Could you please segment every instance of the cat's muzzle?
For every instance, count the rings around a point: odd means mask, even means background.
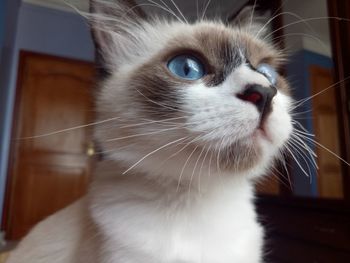
[[[273,98],[277,93],[277,89],[273,86],[265,87],[261,85],[253,84],[255,85],[248,85],[246,89],[245,89],[243,93],[237,95],[238,98],[245,101],[249,102],[255,105],[257,108],[261,116],[261,122],[263,122],[267,116],[271,111],[271,103]]]

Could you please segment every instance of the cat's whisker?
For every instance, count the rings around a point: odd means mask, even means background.
[[[134,10],[134,9],[145,6],[155,7],[160,9],[168,13],[174,17],[180,22],[182,22],[182,20],[171,10],[151,0],[147,0],[151,3],[149,4],[145,3],[141,4],[138,4],[130,8],[127,13]],[[127,15],[126,13],[125,17]]]
[[[304,139],[309,141],[315,144],[319,147],[323,149],[335,157],[340,160],[345,164],[348,166],[350,166],[350,163],[341,157],[337,154],[333,152],[333,151],[329,149],[325,146],[314,139],[301,134],[298,135],[304,138]]]
[[[190,159],[199,146],[197,145],[190,154],[188,158],[186,160],[182,168],[179,176],[178,181],[176,192],[178,192],[180,188],[181,180],[185,169]]]
[[[277,176],[273,171],[270,171],[270,175],[272,175],[272,178],[270,179],[274,180],[279,184],[283,185],[287,188],[291,188],[290,185],[289,185],[280,178],[278,174]]]
[[[293,12],[284,12],[279,14],[294,16],[293,17],[298,19],[298,21],[303,20],[304,20],[304,18],[297,14]],[[311,32],[312,33],[317,36],[318,35],[316,31],[314,29],[310,24],[310,23],[307,22],[309,21],[304,21],[302,22]],[[272,34],[269,34],[262,39],[265,40],[269,38]],[[321,42],[325,45],[325,44],[322,40]],[[270,23],[272,22],[271,20]]]
[[[130,124],[118,127],[116,127],[120,129],[129,128],[147,125],[158,124],[163,124],[167,126],[168,127],[175,127],[190,128],[191,126],[201,124],[205,122],[201,120],[197,121],[178,123],[180,122],[171,122],[171,120],[189,119],[191,117],[187,116],[183,116],[179,117],[176,117],[158,120],[144,119],[139,119],[141,120],[145,120],[146,122]],[[221,120],[229,120],[231,119],[230,112],[229,112],[225,115],[221,116]],[[211,116],[205,119],[205,121],[213,120],[217,118],[217,116]],[[211,133],[211,132],[207,134],[208,135],[212,134]],[[226,125],[229,126],[229,124]]]
[[[212,144],[210,144],[207,148],[207,150],[205,154],[199,170],[198,186],[198,189],[200,193],[201,185],[201,179],[202,171],[204,164],[206,161],[207,156],[211,148]]]
[[[183,13],[180,9],[176,4],[174,1],[175,0],[170,0],[171,2],[179,13],[186,23],[188,24],[188,22]]]
[[[290,178],[289,175],[286,176],[279,171],[276,167],[272,166],[272,169],[280,175],[276,177],[280,178],[284,178],[279,180],[288,188],[290,188],[291,191],[293,191],[293,186]],[[288,184],[285,183],[284,180],[287,180],[288,182]]]
[[[271,17],[256,34],[255,37],[256,38],[260,36],[260,33],[264,32],[264,31],[269,24],[274,20],[282,15],[289,15],[298,18],[300,20],[301,20],[305,19],[295,13],[286,11],[287,12],[281,12]],[[310,25],[305,21],[304,24],[308,27],[313,31],[314,31]],[[262,39],[264,40],[268,39],[271,35],[271,33],[269,34]],[[278,31],[277,29],[276,32]]]
[[[201,151],[198,157],[196,163],[195,161],[194,167],[192,173],[190,177],[189,185],[188,190],[190,195],[191,187],[192,183],[196,169],[199,161],[206,148],[206,146],[204,146]],[[200,177],[200,174],[197,176]]]
[[[274,41],[282,38],[282,39],[286,37],[293,36],[303,36],[308,37],[315,40],[322,46],[324,50],[327,50],[328,48],[325,43],[326,42],[322,41],[319,37],[314,36],[310,34],[302,33],[286,33],[288,34],[284,34],[273,38]]]
[[[312,109],[308,110],[299,112],[296,112],[298,111],[290,113],[290,115],[294,117],[295,116],[303,115],[306,114],[311,113],[314,111]]]
[[[322,94],[327,91],[343,82],[345,82],[349,80],[350,78],[350,76],[347,76],[347,77],[339,81],[324,89],[312,95],[311,96],[296,102],[296,105],[291,109],[293,110],[299,107],[308,101],[317,96]]]
[[[278,159],[281,164],[282,165],[284,169],[291,186],[292,186],[291,179],[291,178],[288,167],[287,166],[287,159],[286,154],[287,154],[289,153],[285,153],[285,145],[280,151],[280,156],[282,156]]]
[[[305,136],[309,136],[313,137],[315,135],[308,133],[307,133],[297,129],[295,126],[292,135],[291,133],[291,138],[290,138],[293,142],[297,144],[302,148],[309,154],[314,167],[318,170],[318,166],[316,160],[314,159],[318,157],[317,156],[313,149],[304,141],[302,136],[301,135]]]
[[[217,145],[219,147],[217,151],[216,162],[217,166],[217,170],[220,172],[221,172],[220,163],[220,156],[222,152],[223,148],[222,146],[224,141],[225,137],[222,137],[221,141],[222,142]]]
[[[35,139],[42,138],[68,132],[76,130],[103,124],[114,121],[118,120],[122,120],[122,117],[112,117],[114,118],[110,118],[99,121],[94,122],[86,124],[74,126],[72,127],[59,130],[43,134],[25,137],[15,139],[17,140],[22,140]],[[121,128],[124,128],[129,127],[138,126],[146,124],[147,123],[139,123],[137,124],[127,125],[123,127],[119,127]],[[188,116],[181,116],[183,117],[173,118],[172,118],[168,120],[175,119],[185,118]],[[162,120],[158,120],[160,121],[153,121],[153,123],[158,122],[162,122]]]
[[[167,12],[176,18],[179,22],[183,23],[186,21],[184,21],[169,7],[165,2],[161,0],[161,4],[162,2],[164,6],[163,6],[156,2],[152,0],[147,0],[151,3],[152,3],[161,9]]]
[[[310,153],[306,149],[304,152],[304,148],[299,144],[292,138],[291,138],[289,142],[291,148],[295,150],[295,153],[299,154],[299,155],[305,162],[308,167],[309,168],[308,162],[309,164],[309,161],[316,170],[319,168],[318,167],[314,159]],[[309,155],[306,154],[308,153]],[[310,172],[310,169],[309,170]]]
[[[294,134],[302,135],[310,137],[316,137],[315,135],[308,132],[305,132],[296,128],[295,126],[293,132],[292,136]]]
[[[165,132],[170,131],[176,130],[181,128],[183,127],[173,127],[171,128],[170,128],[159,130],[154,131],[140,134],[136,134],[120,137],[109,139],[105,140],[105,142],[112,142],[127,139],[138,137],[140,137],[144,136],[157,134]]]
[[[134,12],[135,6],[126,10],[120,9],[119,5],[116,3],[110,1],[104,0],[94,0],[94,2],[99,4],[100,5],[108,8],[110,12],[109,14],[105,13],[102,15],[98,13],[91,13],[83,12],[88,20],[89,21],[91,21],[91,18],[99,18],[95,20],[98,21],[113,21],[118,22],[127,26],[132,25],[136,27],[136,28],[141,26],[140,25],[137,20],[135,15],[135,20],[131,19],[126,15],[129,15],[131,11]],[[114,13],[113,15],[110,13]]]
[[[146,122],[126,125],[119,127],[121,129],[134,127],[141,126],[147,124],[154,124],[163,123],[170,124],[174,124],[178,125],[180,123],[176,123],[168,122],[174,120],[179,120],[188,118],[188,116],[179,116],[181,117],[176,117],[164,119],[158,120],[142,119],[140,119],[148,122]]]
[[[252,11],[250,17],[249,28],[250,30],[253,23],[255,10],[256,8],[257,0],[254,0],[254,5],[253,3]]]
[[[293,151],[289,148],[290,144],[287,143],[286,147],[285,145],[285,148],[290,154],[299,167],[306,176],[309,177],[310,175],[305,171],[303,167],[300,163],[296,157],[293,153]]]
[[[269,171],[269,175],[273,176],[268,178],[270,178],[270,179],[275,181],[280,185],[282,185],[286,187],[286,188],[290,188],[291,190],[291,186],[286,183],[282,178],[281,180],[281,177],[275,173],[275,172],[279,171],[274,169]],[[259,181],[257,182],[258,186],[259,184],[264,185],[265,181],[264,178],[261,182]],[[274,168],[273,166],[272,168]],[[281,174],[280,172],[279,174]]]
[[[91,22],[103,23],[104,24],[100,25],[99,30],[103,30],[105,32],[112,32],[116,34],[118,33],[114,31],[113,30],[113,26],[109,23],[113,22],[114,23],[118,23],[118,25],[123,27],[124,31],[125,30],[131,26],[135,28],[140,28],[140,24],[137,23],[133,21],[131,22],[129,22],[127,18],[124,19],[112,17],[111,16],[96,14],[88,14],[89,16],[88,20]],[[103,26],[103,27],[100,26],[104,25]],[[120,35],[119,32],[118,35]]]
[[[304,163],[306,166],[308,171],[310,183],[310,186],[312,183],[312,171],[309,164],[309,160],[312,164],[313,163],[303,151],[296,145],[292,143],[290,143],[291,148],[295,150],[295,153],[299,155],[304,162]],[[317,169],[316,167],[313,168]]]
[[[201,137],[199,136],[196,137],[189,142],[184,145],[186,146],[184,146],[179,150],[168,157],[163,161],[161,165],[163,165],[169,160],[173,158],[183,151],[184,150],[192,143],[198,139],[198,137]],[[188,141],[186,140],[182,141],[181,144],[185,142],[184,141]],[[190,136],[189,138],[191,139]]]
[[[85,19],[89,19],[88,16],[89,14],[90,16],[90,13],[83,11],[73,4],[71,3],[67,0],[61,0],[63,4],[75,11],[77,14],[85,18]]]
[[[307,143],[303,141],[301,137],[298,135],[300,135],[298,131],[298,130],[295,129],[291,136],[291,139],[296,140],[303,145],[303,148],[310,153],[312,153],[312,157],[313,155],[316,159],[317,156]]]
[[[301,130],[297,130],[300,132],[303,131],[304,134],[309,136],[314,137],[315,135],[309,132],[302,124],[295,120],[293,120],[292,123],[293,125],[297,125]]]
[[[313,167],[317,170],[318,170],[318,166],[315,159],[314,152],[310,149],[305,148],[303,144],[302,144],[294,138],[291,139],[291,144],[293,144],[295,148],[297,148],[300,152],[300,154],[304,155],[311,163]]]
[[[273,16],[274,16],[280,12],[288,1],[289,0],[285,1],[282,1],[281,5],[275,10],[273,14],[270,15]],[[294,12],[293,14],[295,14]]]
[[[154,150],[147,154],[134,164],[131,166],[126,170],[122,173],[124,175],[130,171],[131,170],[148,157],[161,150],[169,146],[178,142],[187,138],[188,136],[175,140],[170,142]]]
[[[157,102],[153,100],[152,100],[142,93],[142,92],[135,88],[136,91],[148,101],[149,101],[155,104],[156,105],[160,106],[166,109],[169,109],[173,111],[183,112],[189,114],[191,113],[189,112],[178,109],[174,109],[176,108],[170,107],[168,106]]]
[[[116,152],[127,148],[132,146],[132,144],[130,143],[124,146],[117,147],[112,149],[101,151],[97,151],[93,154],[95,155],[98,155],[103,154]]]
[[[212,160],[214,153],[214,152],[212,149],[210,156],[208,167],[208,178],[212,177],[211,176],[211,166]]]
[[[311,120],[315,119],[311,116],[309,117],[293,117],[294,119],[299,120]]]
[[[294,25],[311,21],[315,21],[327,19],[332,19],[340,21],[349,22],[350,22],[350,19],[343,18],[339,17],[323,16],[321,17],[317,17],[301,19],[298,21],[292,22],[288,24],[282,26],[269,33],[266,37],[268,38],[269,37],[280,30],[281,30],[290,26]]]
[[[173,9],[170,8],[163,0],[159,0],[159,3],[154,0],[146,0],[149,2],[165,9],[169,12],[176,15]],[[184,22],[177,16],[175,17],[177,17],[179,22]]]
[[[71,131],[85,128],[101,124],[113,121],[121,118],[119,117],[113,117],[115,118],[110,118],[105,120],[99,121],[94,122],[86,124],[76,126],[60,130],[47,133],[33,136],[18,138],[15,140],[24,140],[41,138],[50,136],[54,135]]]
[[[201,20],[205,20],[204,19],[206,15],[206,13],[211,2],[211,0],[208,0],[206,4],[202,13]]]

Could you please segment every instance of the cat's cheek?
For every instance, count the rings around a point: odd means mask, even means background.
[[[270,115],[266,122],[265,131],[268,136],[271,140],[272,144],[277,148],[281,148],[289,138],[292,132],[292,120],[288,110],[291,103],[291,99],[287,96],[279,92],[278,92],[274,100],[273,105],[273,110]]]

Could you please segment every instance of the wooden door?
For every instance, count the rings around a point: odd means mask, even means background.
[[[32,53],[22,52],[20,60],[19,77],[17,91],[13,141],[12,145],[9,172],[10,179],[7,190],[7,198],[5,214],[5,231],[8,239],[18,239],[28,232],[32,226],[47,216],[64,207],[84,194],[89,180],[89,176],[92,159],[86,152],[91,144],[91,130],[80,128],[35,138],[25,138],[55,132],[91,122],[93,116],[91,92],[93,86],[94,74],[93,64],[79,61]]]
[[[316,96],[312,99],[313,117],[313,124],[315,136],[315,139],[320,143],[336,154],[340,156],[339,141],[339,128],[337,114],[337,109],[335,93],[335,89],[331,89],[323,94]],[[318,186],[319,196],[323,198],[342,198],[343,196],[342,173],[340,160],[332,155],[328,152],[320,147],[316,147],[316,152],[318,156],[317,161],[319,167],[317,180]],[[316,66],[310,67],[311,89],[313,95],[329,87],[334,84],[332,72],[330,70]]]

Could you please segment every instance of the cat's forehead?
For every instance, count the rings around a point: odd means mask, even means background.
[[[183,27],[172,36],[166,47],[165,52],[170,53],[193,51],[198,53],[215,64],[240,63],[240,60],[248,60],[251,64],[256,65],[262,61],[277,66],[278,62],[280,59],[279,54],[274,47],[268,44],[267,42],[257,38],[252,34],[246,31],[243,31],[236,28],[219,23],[207,23],[203,22]]]

